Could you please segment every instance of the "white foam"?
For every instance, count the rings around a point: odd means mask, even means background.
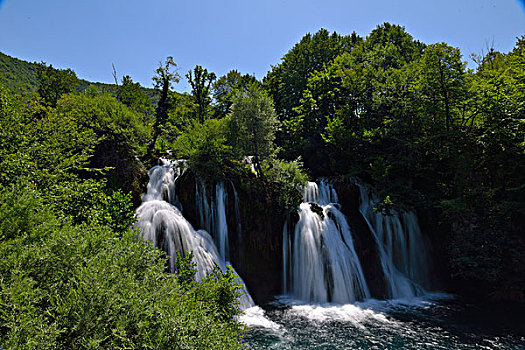
[[[428,308],[435,305],[436,301],[454,297],[443,293],[432,293],[421,297],[390,300],[381,300],[371,299],[361,302],[357,302],[350,304],[340,304],[324,303],[314,304],[288,298],[288,296],[278,296],[274,304],[279,305],[285,305],[290,307],[285,312],[291,315],[305,318],[313,322],[348,322],[361,329],[366,329],[366,325],[379,323],[395,327],[396,321],[386,316],[390,310],[401,308]]]
[[[239,316],[239,321],[240,321],[250,327],[261,327],[269,329],[278,332],[282,331],[281,326],[267,318],[263,309],[257,306],[253,306],[243,311],[243,315]]]
[[[363,308],[355,304],[345,304],[343,305],[296,305],[291,308],[289,312],[294,315],[304,317],[311,321],[320,322],[330,321],[349,322],[359,328],[365,329],[364,324],[370,321],[385,323],[390,323],[390,321],[383,313],[370,309]]]

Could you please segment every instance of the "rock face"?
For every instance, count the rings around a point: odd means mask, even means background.
[[[228,229],[229,259],[246,284],[256,303],[260,304],[270,301],[274,296],[283,292],[283,227],[287,218],[283,215],[275,211],[266,190],[257,179],[245,178],[242,184],[229,182],[225,183],[225,189],[227,193],[226,213]],[[353,235],[354,243],[370,293],[373,298],[383,299],[388,297],[387,285],[382,269],[376,242],[367,224],[359,210],[360,192],[354,181],[349,179],[335,178],[330,179],[337,192],[342,212],[347,218]],[[184,217],[197,229],[201,229],[196,194],[196,189],[199,184],[194,175],[189,171],[179,177],[176,183],[176,192]],[[293,227],[299,218],[295,212],[287,223]],[[206,194],[214,193],[214,186],[206,185]],[[238,208],[235,204],[235,192],[238,199]]]
[[[272,205],[268,199],[265,190],[257,180],[247,178],[242,185],[226,182],[225,187],[227,193],[226,214],[228,229],[229,257],[232,264],[243,279],[256,303],[260,304],[270,301],[272,297],[282,292],[282,230],[285,219],[282,215],[274,213]],[[196,194],[197,181],[194,175],[189,171],[179,177],[176,184],[176,192],[184,217],[197,229],[201,229],[199,222],[199,215]],[[212,186],[206,185],[206,194],[213,193]],[[235,197],[235,192],[237,193],[239,205],[236,212]]]
[[[238,246],[238,271],[242,275],[256,302],[268,302],[274,295],[282,294],[282,234],[285,217],[275,213],[271,201],[266,197],[264,188],[254,181],[250,181],[245,187],[239,190],[239,196],[242,231],[242,240]]]

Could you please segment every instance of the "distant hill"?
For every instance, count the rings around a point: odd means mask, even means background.
[[[38,88],[38,82],[37,71],[38,63],[34,62],[32,63],[15,58],[0,52],[0,82],[12,90],[19,92],[36,92]],[[77,89],[82,92],[92,85],[96,86],[99,90],[108,92],[115,94],[117,89],[117,85],[95,82],[90,82],[86,80],[80,79]],[[151,88],[146,88],[142,87],[148,97],[156,103],[155,90]]]
[[[0,82],[13,90],[20,92],[29,92],[36,91],[38,82],[36,70],[37,68],[37,64],[24,61],[12,57],[0,52]]]

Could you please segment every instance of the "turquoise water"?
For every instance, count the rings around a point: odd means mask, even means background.
[[[454,298],[448,295],[435,294],[424,297],[408,300],[384,301],[371,300],[366,302],[343,305],[326,304],[320,305],[304,304],[281,297],[275,302],[265,306],[264,311],[267,322],[262,322],[265,326],[251,326],[246,340],[252,348],[265,349],[525,349],[525,309],[509,305],[481,305]]]

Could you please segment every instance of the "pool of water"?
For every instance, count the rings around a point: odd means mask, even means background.
[[[242,320],[250,326],[246,339],[250,347],[258,349],[521,349],[525,350],[525,308],[512,305],[484,305],[473,303],[444,294],[431,294],[424,297],[407,300],[368,301],[342,305],[330,304],[307,304],[292,300],[282,296],[262,308],[249,309]]]

